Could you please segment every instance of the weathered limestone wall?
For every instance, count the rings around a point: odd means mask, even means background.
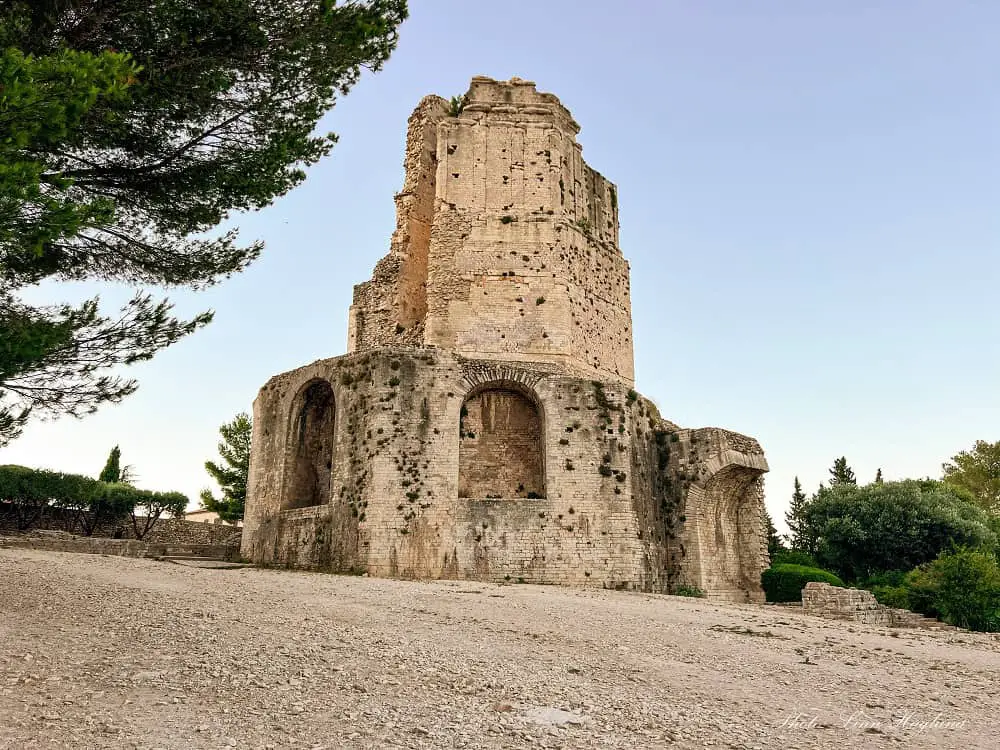
[[[460,114],[451,117],[442,98],[426,97],[411,117],[406,149],[404,189],[397,198],[398,223],[389,255],[379,262],[372,280],[356,287],[349,334],[350,351],[392,343],[430,344],[475,359],[553,363],[581,376],[634,380],[628,265],[618,247],[618,216],[616,187],[584,163],[575,137],[579,128],[555,96],[537,92],[533,83],[475,78]]]
[[[742,525],[759,512],[759,495],[745,492],[707,511],[697,491],[717,474],[746,470],[756,478],[766,465],[746,438],[721,431],[681,431],[658,416],[653,405],[619,383],[607,383],[456,356],[430,349],[393,347],[324,360],[270,380],[255,403],[255,431],[243,554],[259,562],[400,577],[511,580],[667,591],[680,582],[703,587],[711,596],[759,600],[759,539]],[[312,507],[296,507],[294,462],[301,430],[302,395],[319,382],[330,385],[336,406],[328,496]],[[700,533],[703,515],[736,536],[721,542],[745,545],[713,568],[718,540]],[[677,478],[681,465],[691,472],[691,484]]]
[[[447,102],[435,95],[423,99],[409,119],[404,161],[404,186],[395,197],[397,224],[390,243],[390,252],[376,266],[371,280],[356,286],[349,317],[348,352],[390,344],[421,344],[427,307],[427,269],[430,238],[436,204],[437,148],[437,124],[447,116]]]
[[[940,630],[955,630],[955,627],[907,610],[888,607],[879,603],[872,592],[851,588],[843,588],[820,582],[808,582],[802,592],[802,604],[804,613],[829,619],[843,620],[878,626],[918,628]]]
[[[255,403],[255,429],[248,506],[244,531],[244,553],[255,561],[406,577],[467,577],[641,587],[643,553],[628,492],[611,493],[615,480],[598,472],[605,449],[604,424],[595,422],[592,383],[575,378],[462,359],[436,350],[393,348],[325,360],[270,380]],[[287,457],[297,451],[299,394],[319,381],[330,383],[336,404],[329,498],[321,506],[297,507],[287,488],[294,482]],[[488,475],[470,464],[468,476],[460,472],[460,454],[483,449],[484,430],[510,430],[530,416],[522,401],[511,404],[510,394],[527,394],[539,408],[531,431],[519,436],[520,445],[486,447],[499,454],[506,450],[525,454],[531,460],[510,461],[518,484],[491,492],[483,490]],[[487,495],[504,494],[504,498],[460,497],[460,487]],[[530,489],[535,473],[543,471],[542,482]]]
[[[894,624],[893,610],[878,603],[874,595],[869,591],[852,588],[843,588],[820,582],[808,582],[802,592],[803,612],[829,619],[847,620],[865,624],[889,626]]]
[[[80,537],[67,534],[47,534],[43,532],[35,532],[23,535],[0,536],[0,548],[28,549],[141,558],[159,558],[175,554],[194,555],[233,561],[237,560],[239,555],[239,546],[234,544],[176,544],[141,541],[133,539],[118,539],[91,537]]]
[[[634,489],[642,530],[650,539],[651,567],[658,581],[656,588],[669,591],[682,584],[699,588],[709,597],[737,601],[764,601],[759,574],[769,566],[764,526],[763,475],[768,469],[762,450],[754,439],[718,428],[682,429],[660,417],[652,403],[640,398],[636,405],[645,424],[635,427],[637,447],[633,455],[633,470],[642,486]]]
[[[159,520],[152,530],[142,540],[150,543],[173,544],[218,545],[238,545],[241,533],[241,529],[228,524],[211,524],[172,518]]]
[[[580,128],[556,97],[523,80],[498,81],[476,77],[458,109],[438,97],[425,97],[408,121],[404,179],[389,254],[379,262],[371,280],[357,286],[349,320],[349,355],[321,361],[271,379],[257,398],[243,552],[253,561],[386,576],[522,581],[669,591],[684,583],[717,598],[763,601],[759,575],[767,564],[761,477],[768,467],[755,440],[719,429],[683,430],[661,418],[654,405],[634,392],[629,267],[619,248],[617,188],[585,163],[576,136]]]
[[[511,498],[522,497],[543,498],[545,494],[543,425],[540,411],[529,396],[512,389],[491,389],[466,397],[460,416],[459,435],[459,498]]]

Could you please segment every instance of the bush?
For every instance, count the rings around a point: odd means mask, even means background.
[[[82,476],[16,466],[0,466],[0,502],[7,506],[19,530],[27,530],[38,523],[44,515],[55,509],[62,515],[64,526],[70,531],[80,530],[86,536],[92,535],[97,529],[108,525],[121,527],[130,516],[136,537],[140,539],[150,530],[164,512],[181,517],[188,502],[187,496],[176,492],[153,492],[139,489],[124,483],[108,483]]]
[[[875,585],[869,589],[879,603],[885,606],[901,609],[911,610],[912,606],[909,589],[905,586],[879,585]]]
[[[771,558],[771,562],[772,566],[784,564],[796,565],[815,568],[819,567],[818,563],[812,555],[807,552],[799,550],[782,550],[775,553]]]
[[[705,598],[706,595],[704,591],[698,587],[685,584],[681,584],[673,591],[673,595],[697,598]]]
[[[934,561],[921,566],[907,574],[905,579],[908,601],[914,610],[929,615],[939,617],[946,622],[959,627],[988,632],[1000,632],[1000,566],[994,556],[984,552],[964,549],[954,553],[941,555]]]
[[[888,571],[873,575],[868,578],[858,582],[858,587],[871,591],[878,602],[886,606],[903,609],[911,609],[908,590],[905,584],[906,571]]]
[[[814,581],[828,583],[835,586],[844,586],[843,581],[833,573],[817,568],[791,564],[778,564],[762,572],[761,581],[768,602],[784,602],[801,601],[801,593],[807,582]]]
[[[997,538],[984,511],[968,502],[967,496],[936,480],[906,480],[859,487],[845,483],[822,489],[804,508],[804,522],[817,542],[816,558],[821,567],[830,569],[848,581],[864,580],[881,571],[910,570],[956,547],[996,549]]]

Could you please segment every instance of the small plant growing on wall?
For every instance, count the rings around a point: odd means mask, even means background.
[[[685,584],[679,584],[672,593],[677,596],[681,596],[699,598],[705,598],[706,595],[704,591],[696,586],[693,586]]]
[[[458,117],[463,111],[465,104],[465,95],[460,96],[454,96],[450,97],[448,114],[452,117]]]
[[[540,305],[544,304],[546,300],[545,300],[544,296],[540,296],[535,301],[536,305]]]

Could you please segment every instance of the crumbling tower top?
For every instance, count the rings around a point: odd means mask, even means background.
[[[349,332],[349,352],[396,343],[443,347],[468,358],[537,364],[588,377],[633,381],[633,362],[628,265],[618,246],[618,208],[616,187],[585,163],[576,136],[580,128],[555,95],[537,91],[534,83],[516,78],[506,82],[475,76],[459,108],[436,96],[424,97],[410,118],[407,136],[404,189],[396,196],[397,222],[389,254],[380,261],[371,280],[356,287]]]

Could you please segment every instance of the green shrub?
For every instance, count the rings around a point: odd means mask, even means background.
[[[782,550],[775,553],[771,558],[771,566],[785,564],[796,565],[815,568],[819,567],[815,558],[807,552],[800,550]]]
[[[815,581],[828,583],[837,586],[844,586],[843,581],[833,573],[817,568],[791,564],[778,564],[764,571],[761,577],[762,586],[765,592],[767,601],[772,602],[785,602],[800,601],[802,590],[808,582]]]
[[[874,595],[877,601],[883,605],[903,609],[911,609],[909,591],[905,584],[906,571],[887,571],[872,575],[858,582],[858,587],[871,591]]]
[[[969,502],[967,496],[936,480],[905,480],[864,486],[841,484],[822,489],[805,506],[804,519],[811,536],[817,540],[816,558],[820,565],[851,581],[863,580],[881,571],[909,570],[935,559],[940,554],[958,547],[996,549],[998,542],[987,513]]]
[[[681,584],[673,591],[673,595],[697,598],[705,598],[706,595],[704,591],[696,586]]]
[[[910,598],[910,591],[906,586],[876,585],[869,589],[873,594],[878,602],[886,606],[902,609],[912,609],[912,604]]]
[[[175,492],[155,492],[139,489],[125,483],[107,483],[84,476],[16,466],[0,466],[0,501],[8,507],[19,530],[26,530],[37,524],[45,514],[54,509],[61,513],[68,531],[79,529],[85,536],[90,536],[101,527],[122,525],[130,516],[137,539],[149,531],[164,512],[181,517],[189,500],[183,494]]]
[[[959,627],[988,632],[1000,632],[1000,566],[994,556],[984,552],[964,549],[950,554],[943,554],[933,561],[917,568],[906,575],[905,585],[909,602],[914,610],[929,615],[939,617],[946,622]]]

